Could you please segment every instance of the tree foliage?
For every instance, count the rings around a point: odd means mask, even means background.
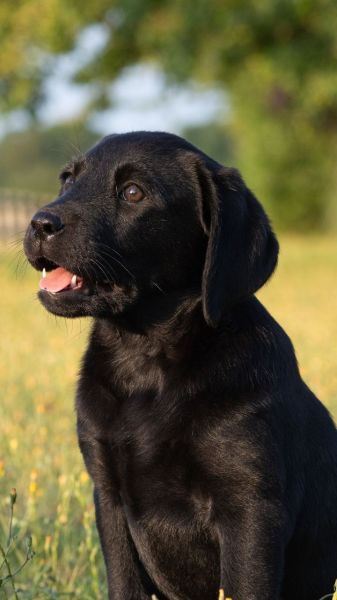
[[[126,66],[142,61],[157,62],[171,79],[182,81],[194,79],[209,85],[221,85],[229,92],[232,106],[228,133],[231,137],[236,163],[242,170],[249,184],[269,207],[277,224],[305,229],[324,225],[332,205],[336,202],[334,163],[337,138],[337,4],[334,0],[196,0],[99,0],[93,2],[53,0],[43,3],[38,0],[17,0],[15,12],[11,0],[2,0],[0,14],[2,25],[0,74],[2,78],[0,90],[4,108],[26,105],[32,109],[40,99],[42,81],[48,66],[47,52],[63,52],[72,47],[79,31],[91,22],[103,22],[110,37],[101,53],[77,75],[78,82],[110,83]]]

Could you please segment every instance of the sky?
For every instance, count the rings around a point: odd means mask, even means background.
[[[204,88],[194,83],[182,86],[168,86],[163,74],[156,66],[141,64],[125,70],[120,77],[109,86],[109,96],[112,108],[92,114],[89,124],[94,130],[103,135],[114,132],[118,133],[138,129],[171,131],[177,133],[186,127],[201,125],[223,117],[229,110],[227,97],[221,90]],[[49,75],[45,81],[44,88],[45,101],[39,110],[38,117],[42,124],[48,126],[76,118],[95,96],[95,86],[91,84],[74,84],[71,80],[76,71],[85,66],[104,46],[108,37],[104,26],[96,24],[86,28],[79,36],[74,50],[69,53],[53,57],[50,61],[51,65]],[[25,128],[28,123],[27,117],[23,111],[17,111],[0,122],[0,136],[11,130],[19,130]]]

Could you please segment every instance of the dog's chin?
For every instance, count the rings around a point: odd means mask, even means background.
[[[78,317],[96,317],[107,318],[122,315],[126,312],[136,303],[138,296],[138,291],[136,286],[125,288],[120,287],[115,284],[111,284],[111,290],[101,289],[98,284],[94,289],[85,288],[82,290],[66,290],[62,292],[52,293],[45,290],[39,290],[38,295],[39,300],[48,311],[59,317],[66,317],[72,319]]]
[[[44,307],[54,315],[68,318],[85,317],[96,317],[107,318],[121,315],[128,311],[136,302],[138,295],[136,287],[126,289],[120,287],[115,284],[111,284],[111,290],[101,289],[99,285],[95,285],[95,289],[84,288],[83,290],[67,290],[56,293],[52,293],[46,290],[39,290],[38,295],[39,299]]]

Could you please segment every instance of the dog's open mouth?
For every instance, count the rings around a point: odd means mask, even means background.
[[[57,297],[67,299],[75,298],[75,296],[90,296],[113,291],[114,282],[110,281],[99,281],[95,279],[91,280],[69,270],[62,266],[58,265],[51,261],[41,257],[36,264],[37,268],[42,271],[42,276],[39,282],[40,293],[49,293],[56,299]]]
[[[63,292],[65,291],[82,289],[83,285],[83,278],[75,274],[68,271],[62,267],[57,267],[48,272],[43,267],[42,276],[39,283],[40,289],[50,292],[54,294]]]
[[[107,315],[117,312],[135,297],[135,291],[126,285],[104,277],[100,278],[98,273],[90,269],[90,259],[87,265],[65,264],[59,264],[44,256],[38,256],[31,264],[41,273],[38,296],[45,308],[55,315],[69,317]]]

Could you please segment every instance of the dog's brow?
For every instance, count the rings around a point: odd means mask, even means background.
[[[65,174],[71,173],[73,175],[78,175],[79,173],[83,168],[85,164],[85,157],[84,155],[82,156],[77,158],[69,161],[66,163],[62,169],[59,177],[60,177],[61,180],[63,178]]]

